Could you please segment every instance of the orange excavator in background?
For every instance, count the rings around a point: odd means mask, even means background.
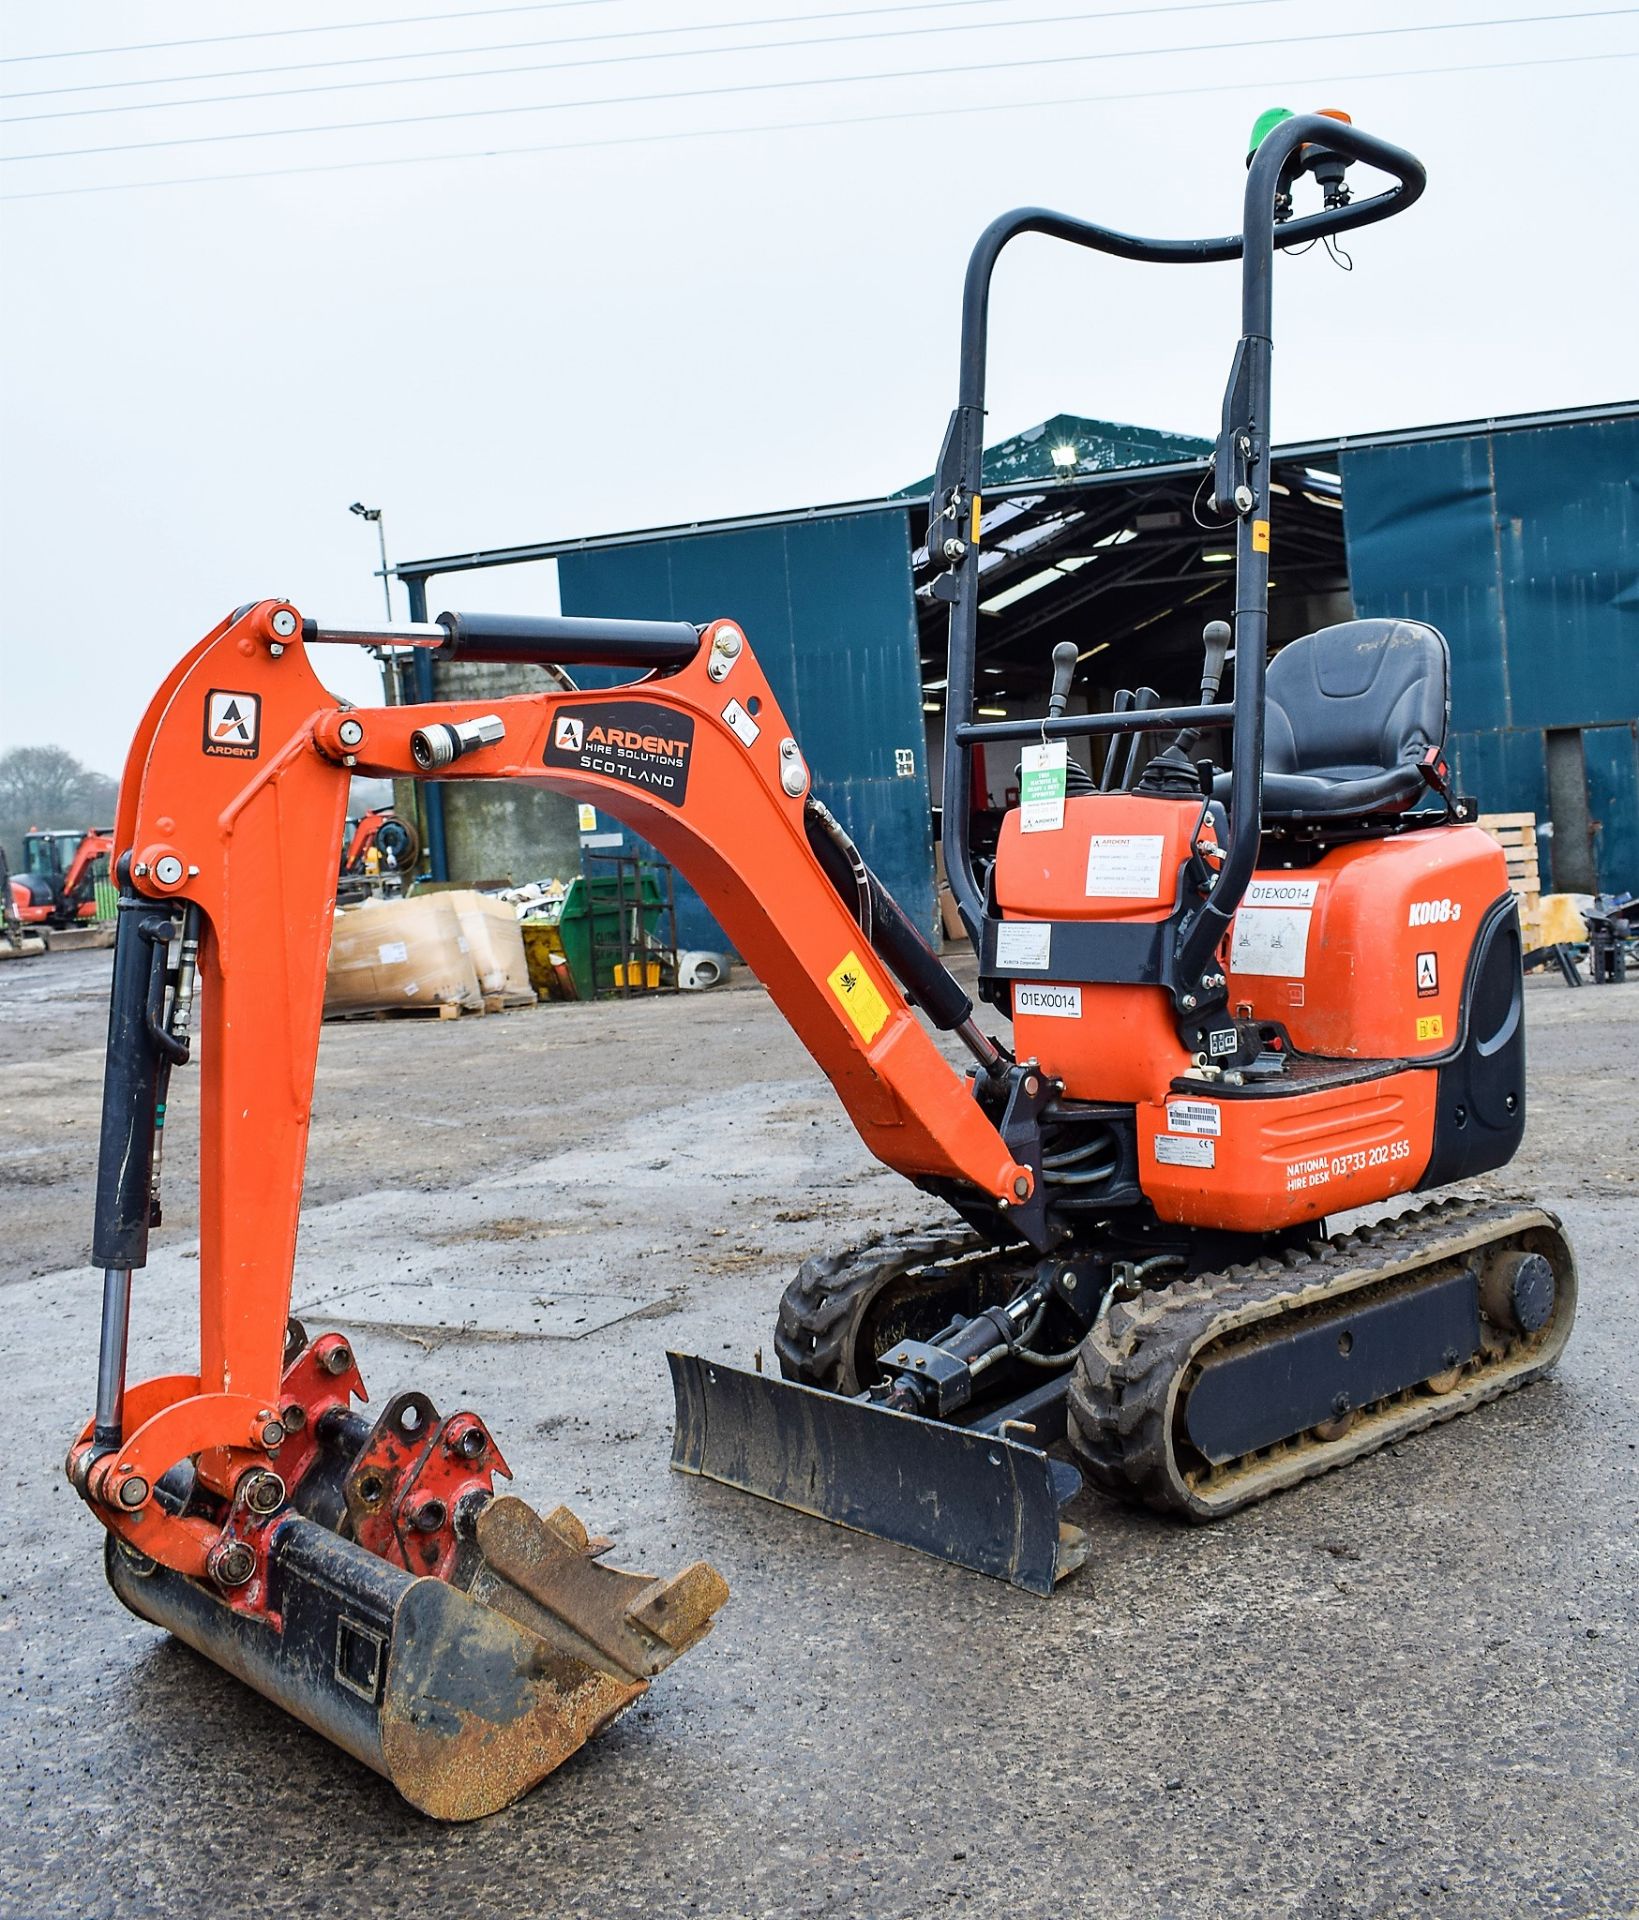
[[[345,879],[395,872],[407,878],[412,875],[420,853],[420,841],[415,825],[390,809],[377,808],[348,823],[347,843],[342,858],[341,875]]]
[[[4,848],[0,845],[0,959],[32,957],[42,954],[47,950],[47,937],[36,928],[26,927],[18,910],[12,889],[10,871]]]
[[[1525,1122],[1521,944],[1503,858],[1451,791],[1444,754],[1449,659],[1441,636],[1416,622],[1360,619],[1296,640],[1268,663],[1270,309],[1273,253],[1393,215],[1422,191],[1418,161],[1338,119],[1280,117],[1251,157],[1242,235],[1152,242],[1033,208],[994,223],[972,257],[964,309],[961,396],[937,471],[929,543],[952,614],[944,808],[950,881],[979,958],[980,998],[1012,1023],[1005,1045],[867,866],[832,812],[741,626],[459,614],[388,633],[329,627],[274,599],[241,608],[187,652],[156,695],[131,747],[115,831],[120,887],[94,1245],[105,1289],[96,1408],[69,1450],[68,1474],[108,1534],[107,1572],[119,1595],[387,1775],[418,1807],[455,1819],[501,1806],[558,1763],[705,1632],[727,1589],[703,1563],[662,1582],[611,1571],[578,1519],[493,1494],[502,1459],[483,1421],[402,1392],[370,1422],[350,1342],[287,1323],[331,917],[352,776],[523,781],[599,807],[646,837],[689,878],[829,1079],[869,1151],[930,1195],[928,1230],[809,1261],[780,1306],[781,1380],[675,1354],[676,1465],[1047,1593],[1087,1552],[1061,1509],[1081,1484],[1206,1520],[1522,1385],[1554,1363],[1575,1312],[1575,1265],[1555,1217],[1534,1207],[1449,1198],[1333,1238],[1326,1215],[1443,1187],[1508,1161]],[[1070,715],[1076,647],[1057,649],[1047,718],[974,719],[986,300],[1004,244],[1031,231],[1135,261],[1242,261],[1243,315],[1211,477],[1216,510],[1236,527],[1235,626],[1209,625],[1197,701]],[[168,1076],[189,1059],[197,980],[200,1024],[200,1348],[196,1368],[127,1383],[132,1274],[145,1264]],[[622,667],[635,678],[616,688],[357,710],[328,695],[311,664],[317,646],[392,642],[458,661]],[[970,748],[992,741],[1031,751],[1034,780],[983,871],[968,844]],[[1099,781],[1068,763],[1073,738],[1104,743]],[[1357,201],[1343,182],[1352,162],[1393,182]],[[1196,756],[1204,737],[1230,736],[1228,769]],[[966,1074],[935,1043],[930,1024],[967,1050]],[[1297,216],[1293,196],[1312,177],[1324,205]],[[1168,740],[1138,772],[1141,735]]]
[[[9,889],[18,919],[26,925],[62,929],[97,918],[96,886],[99,878],[106,878],[114,844],[111,829],[30,830],[23,838],[24,870],[9,876]]]

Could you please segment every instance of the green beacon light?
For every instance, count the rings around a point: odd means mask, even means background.
[[[1247,156],[1248,164],[1265,138],[1277,125],[1293,116],[1291,110],[1283,108],[1271,108],[1260,114],[1254,122],[1251,132]]]

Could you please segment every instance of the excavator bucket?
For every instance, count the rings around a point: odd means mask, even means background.
[[[668,1354],[676,1407],[673,1466],[840,1525],[908,1547],[1043,1595],[1087,1559],[1086,1533],[1060,1516],[1083,1484],[1076,1469],[1001,1428],[1028,1427],[1043,1441],[1063,1425],[1062,1401],[1002,1410],[982,1424],[964,1426],[888,1409],[871,1402],[673,1352]]]
[[[131,1611],[164,1628],[384,1776],[419,1811],[457,1822],[491,1814],[528,1791],[641,1696],[654,1676],[705,1635],[729,1590],[713,1568],[700,1562],[667,1580],[611,1568],[598,1558],[606,1549],[566,1507],[541,1516],[519,1498],[491,1494],[491,1475],[508,1471],[482,1422],[468,1412],[442,1420],[421,1394],[397,1395],[373,1426],[345,1408],[355,1377],[347,1345],[331,1333],[300,1354],[285,1376],[291,1407],[317,1413],[287,1441],[300,1476],[276,1506],[252,1478],[245,1500],[236,1499],[210,1578],[189,1578],[111,1536],[105,1558],[110,1585]],[[159,1491],[175,1511],[195,1497],[186,1469]],[[316,1400],[311,1389],[329,1379],[330,1393]]]

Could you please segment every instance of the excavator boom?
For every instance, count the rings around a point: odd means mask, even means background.
[[[388,1723],[416,1707],[398,1622],[435,1620],[452,1636],[528,1633],[609,1656],[539,1697],[474,1707],[486,1746],[514,1755],[485,1776],[519,1792],[642,1689],[647,1674],[701,1635],[727,1590],[709,1568],[678,1575],[666,1633],[626,1620],[636,1652],[588,1632],[583,1584],[633,1579],[602,1568],[574,1516],[537,1521],[531,1580],[496,1568],[497,1513],[520,1502],[489,1503],[499,1456],[483,1433],[479,1476],[446,1488],[451,1423],[400,1396],[373,1429],[352,1413],[337,1376],[363,1394],[344,1349],[289,1334],[291,1280],[338,868],[352,775],[522,780],[593,803],[642,832],[697,885],[830,1079],[871,1151],[908,1177],[958,1191],[1029,1226],[1037,1177],[913,1013],[871,931],[946,1026],[964,1029],[987,1088],[1005,1086],[1011,1067],[972,1025],[972,1009],[812,795],[809,770],[743,633],[734,625],[535,621],[453,616],[411,638],[459,658],[588,659],[630,666],[643,677],[610,691],[549,691],[484,705],[346,708],[323,689],[303,644],[385,637],[326,632],[280,601],[246,607],[202,640],[171,673],[142,721],[125,772],[115,836],[121,885],[94,1252],[105,1278],[98,1406],[70,1452],[69,1474],[112,1537],[110,1573],[121,1595],[359,1753],[436,1812],[483,1810],[468,1781],[470,1733],[403,1764]],[[133,1274],[144,1265],[168,1076],[189,1059],[194,1004],[201,1023],[199,1369],[126,1385],[124,1363]],[[346,1647],[319,1676],[282,1651],[290,1634]],[[430,1578],[460,1591],[415,1599]],[[360,1672],[373,1696],[359,1729]],[[469,1611],[500,1605],[504,1627]]]

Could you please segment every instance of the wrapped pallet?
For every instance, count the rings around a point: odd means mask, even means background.
[[[327,977],[325,1013],[333,1014],[420,1008],[457,1010],[482,1006],[482,995],[469,945],[450,895],[433,895],[405,901],[370,902],[336,914]]]
[[[514,906],[499,898],[467,890],[444,895],[454,906],[483,996],[501,996],[504,1002],[532,1003],[535,999],[522,935]]]

